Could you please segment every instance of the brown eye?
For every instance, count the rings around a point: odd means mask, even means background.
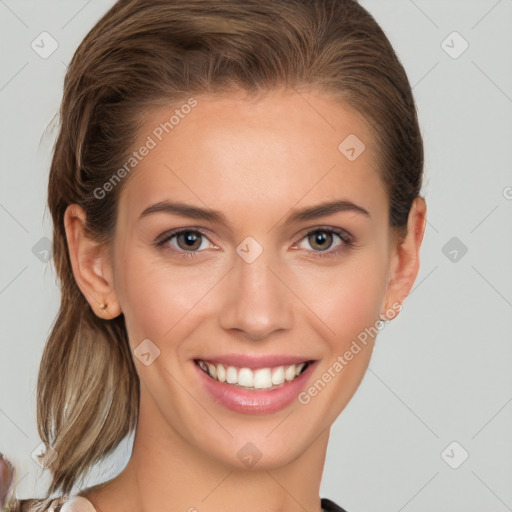
[[[308,236],[308,240],[311,246],[314,250],[318,250],[323,251],[330,248],[332,244],[333,233],[326,231],[316,231]]]
[[[188,229],[177,229],[160,236],[155,242],[156,247],[165,251],[172,256],[191,258],[199,257],[204,250],[215,246],[204,233],[198,230]]]
[[[300,241],[298,247],[305,250],[309,253],[319,257],[335,257],[340,256],[355,245],[354,239],[350,233],[341,228],[333,228],[327,227],[325,228],[318,228],[307,233]],[[303,244],[307,243],[308,247]],[[336,244],[336,238],[338,239]]]
[[[175,235],[176,241],[179,248],[185,250],[194,250],[198,249],[201,245],[202,238],[202,234],[196,231],[183,231]]]

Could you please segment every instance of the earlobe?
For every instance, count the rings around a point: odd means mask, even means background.
[[[87,236],[85,232],[86,215],[83,209],[77,204],[72,204],[67,207],[64,216],[64,224],[66,232],[68,249],[74,277],[78,286],[94,312],[99,318],[112,319],[116,317],[122,312],[113,287],[111,263],[106,247]]]
[[[421,197],[417,197],[413,202],[409,214],[407,228],[407,233],[403,239],[398,243],[393,255],[385,303],[385,310],[381,311],[381,319],[391,319],[397,316],[405,299],[410,293],[419,271],[420,261],[420,250],[424,234],[426,222],[426,205],[425,200]]]

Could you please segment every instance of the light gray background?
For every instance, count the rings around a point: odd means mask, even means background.
[[[351,512],[512,511],[512,343],[512,249],[510,224],[512,214],[512,0],[360,0],[385,30],[403,63],[414,88],[426,150],[425,185],[429,221],[424,240],[421,272],[400,316],[385,327],[379,337],[370,368],[354,398],[333,427],[320,496],[331,498]],[[0,306],[1,324],[0,449],[17,464],[18,497],[40,496],[48,483],[48,470],[42,470],[30,456],[40,443],[36,428],[35,395],[39,358],[60,302],[54,271],[45,249],[52,230],[45,202],[50,155],[55,133],[47,127],[58,110],[66,66],[80,41],[113,1],[0,0],[0,115],[1,184],[0,193]],[[109,478],[122,469],[131,450],[130,438],[88,483]],[[60,45],[53,54],[44,60],[30,46],[46,30]],[[457,31],[470,47],[458,57],[464,41],[452,32]],[[465,449],[469,459],[453,470],[461,461]]]

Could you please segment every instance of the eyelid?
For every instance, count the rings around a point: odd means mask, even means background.
[[[171,253],[173,257],[187,261],[193,261],[200,257],[204,250],[198,251],[190,251],[180,250],[173,247],[168,247],[167,245],[172,238],[184,232],[196,232],[205,238],[217,249],[219,248],[215,243],[211,241],[206,229],[194,227],[186,227],[182,227],[169,230],[161,234],[152,244],[159,250]]]
[[[217,247],[214,243],[210,238],[208,231],[203,228],[194,227],[190,227],[186,226],[188,227],[183,227],[179,228],[171,229],[159,235],[153,243],[155,245],[163,244],[167,242],[170,238],[183,232],[197,232],[209,240],[213,245]]]
[[[301,231],[297,237],[294,243],[295,244],[300,241],[308,235],[319,231],[323,231],[332,233],[337,234],[340,238],[345,239],[349,242],[354,242],[355,240],[354,236],[349,232],[345,229],[340,227],[325,225],[321,225],[317,226],[311,226]]]

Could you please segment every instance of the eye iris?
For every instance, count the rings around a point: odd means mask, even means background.
[[[314,239],[314,243],[312,243],[312,248],[317,242],[321,243],[319,249],[324,250],[330,247],[330,242],[326,247],[325,242],[328,238],[332,236],[330,233],[320,231],[310,236],[310,241]]]
[[[180,248],[191,249],[197,249],[200,245],[200,237],[201,236],[196,233],[191,231],[186,231],[188,232],[183,232],[179,234],[178,234],[177,238],[178,242],[178,246],[180,240],[184,240],[186,245],[185,246]],[[199,240],[199,244],[195,247],[194,248],[194,243],[198,244],[197,243]]]

